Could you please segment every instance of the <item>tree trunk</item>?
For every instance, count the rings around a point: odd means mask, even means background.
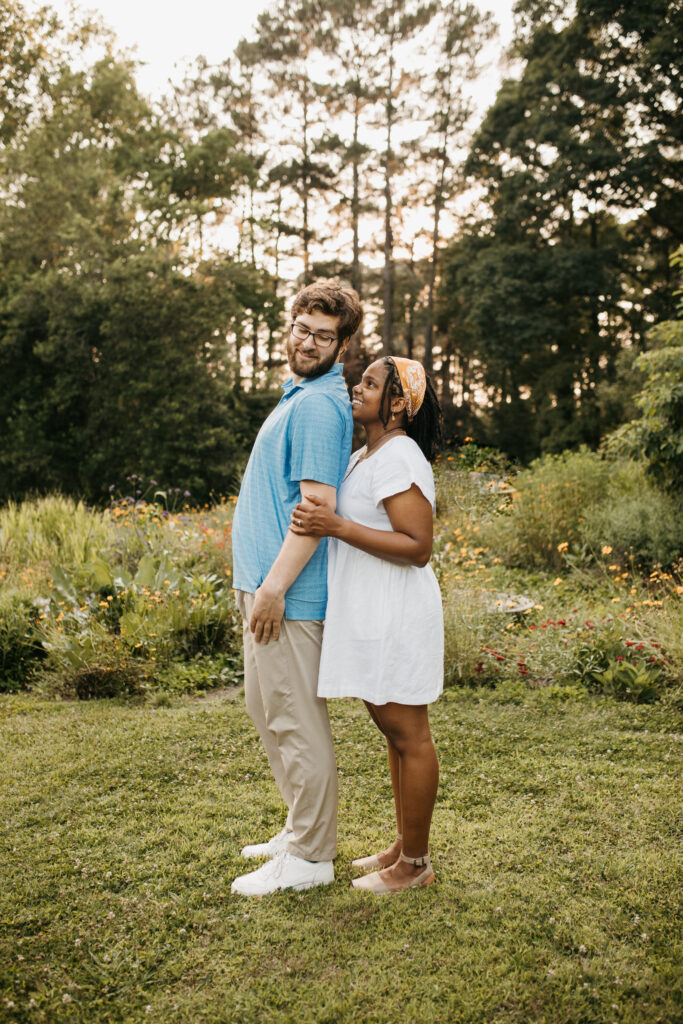
[[[359,229],[360,208],[359,191],[359,170],[358,137],[360,105],[357,97],[354,108],[353,153],[352,167],[353,179],[351,208],[353,241],[353,252],[351,278],[352,285],[360,297],[362,293],[362,284],[360,260]]]
[[[382,353],[385,357],[391,353],[393,337],[393,245],[392,222],[392,193],[391,189],[392,165],[391,133],[393,118],[393,80],[394,64],[393,39],[390,44],[389,65],[389,75],[386,105],[386,140],[384,192],[385,202],[385,223],[383,281],[383,314]]]
[[[253,344],[252,363],[252,382],[251,386],[252,390],[256,390],[257,386],[257,380],[259,364],[258,337],[258,317],[254,316],[252,319],[252,340]]]
[[[302,180],[303,236],[304,283],[307,284],[311,282],[310,267],[309,236],[309,158],[308,135],[308,98],[304,92],[303,105],[303,132],[302,149],[303,153]]]
[[[445,146],[442,154],[439,181],[435,195],[434,217],[432,243],[432,253],[430,262],[428,288],[427,307],[427,314],[424,343],[424,368],[430,374],[433,368],[433,338],[434,304],[439,244],[439,223],[443,200],[447,157]]]

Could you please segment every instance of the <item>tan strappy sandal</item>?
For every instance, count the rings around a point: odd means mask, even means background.
[[[434,883],[435,879],[429,854],[416,858],[410,858],[401,853],[399,859],[407,863],[423,867],[422,871],[405,886],[393,886],[385,881],[382,877],[383,871],[378,871],[352,881],[352,887],[377,894],[393,894],[414,887],[423,887]]]
[[[352,866],[365,871],[371,871],[377,869],[384,869],[391,866],[391,864],[383,864],[379,858],[381,854],[374,854],[366,857],[356,859],[352,861]],[[402,834],[397,833],[396,840],[402,841],[403,837]]]

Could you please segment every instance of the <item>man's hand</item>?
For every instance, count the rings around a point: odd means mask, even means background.
[[[284,615],[285,607],[284,591],[273,589],[264,582],[256,591],[249,627],[254,636],[254,642],[267,644],[271,640],[278,640],[280,632],[280,625]]]

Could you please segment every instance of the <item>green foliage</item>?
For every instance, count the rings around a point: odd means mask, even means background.
[[[636,665],[621,661],[616,661],[607,667],[604,671],[594,674],[593,679],[598,684],[603,692],[617,699],[627,700],[636,703],[653,703],[661,696],[661,688],[662,674],[660,670],[643,665]]]
[[[655,566],[672,567],[683,555],[683,509],[677,498],[663,491],[650,480],[642,463],[620,461],[612,465],[604,499],[587,509],[579,530],[581,542],[592,555],[600,561],[603,550],[607,551],[608,561],[634,565],[648,570]]]
[[[158,503],[118,503],[105,513],[91,511],[67,498],[53,497],[0,509],[0,562],[4,583],[0,604],[0,688],[13,689],[27,685],[38,675],[43,691],[79,697],[140,695],[168,685],[178,691],[184,678],[189,688],[202,688],[201,678],[219,685],[241,673],[241,626],[230,588],[230,527],[232,501],[200,514],[183,511],[171,514]],[[221,667],[173,671],[173,664],[200,662],[215,658]]]
[[[36,629],[41,609],[26,595],[4,589],[0,596],[0,693],[13,692],[25,688],[31,679],[44,654],[37,635]]]
[[[463,405],[478,385],[488,396],[489,408],[481,426],[482,436],[525,462],[541,451],[557,451],[584,443],[594,446],[614,421],[616,395],[608,402],[618,355],[626,340],[639,352],[650,324],[675,315],[675,300],[668,257],[680,240],[680,159],[670,155],[680,150],[680,130],[673,112],[681,98],[674,24],[678,7],[668,0],[653,4],[529,3],[517,4],[517,36],[512,47],[521,69],[518,79],[506,78],[474,138],[466,166],[474,185],[484,190],[488,209],[451,246],[443,260],[439,322],[462,380]],[[624,223],[624,207],[634,215]]]
[[[514,482],[517,492],[509,512],[492,527],[506,564],[559,569],[565,564],[561,546],[579,543],[582,538],[582,525],[588,510],[602,499],[609,477],[609,465],[597,454],[581,449],[580,451],[544,456],[531,464],[530,468],[519,473]]]
[[[6,325],[0,368],[7,383],[0,401],[0,421],[6,423],[0,439],[0,460],[5,498],[57,488],[102,501],[112,484],[121,487],[132,471],[191,492],[195,501],[205,501],[212,491],[228,492],[245,457],[242,438],[246,432],[230,426],[242,414],[229,380],[215,372],[213,358],[206,346],[234,305],[228,285],[221,300],[215,294],[215,283],[197,274],[192,279],[173,268],[169,254],[157,252],[110,263],[106,285],[81,273],[45,272],[30,279],[15,295]]]
[[[137,93],[131,62],[113,56],[110,39],[90,24],[64,40],[59,34],[36,52],[34,91],[40,98],[0,152],[0,190],[5,198],[0,214],[0,500],[57,490],[101,503],[112,484],[120,487],[133,471],[191,492],[195,501],[206,501],[213,492],[227,492],[240,471],[253,430],[235,425],[241,420],[239,352],[230,345],[248,320],[251,329],[276,325],[281,306],[267,273],[226,256],[202,261],[193,250],[193,234],[207,213],[215,216],[253,169],[235,134],[225,129],[200,131],[165,119]]]
[[[649,332],[648,340],[653,347],[635,360],[635,367],[643,373],[645,382],[635,401],[641,412],[640,418],[622,426],[606,439],[608,450],[644,458],[649,472],[655,481],[675,492],[683,490],[683,321],[662,322]]]
[[[234,645],[239,635],[236,610],[225,580],[217,575],[185,570],[182,565],[174,564],[168,551],[144,554],[133,574],[123,565],[109,564],[100,557],[70,573],[56,565],[53,570],[53,591],[57,605],[61,610],[59,630],[53,624],[45,644],[53,661],[60,656],[62,646],[69,654],[75,649],[86,650],[85,663],[97,652],[98,641],[92,638],[92,631],[100,626],[113,636],[120,638],[120,646],[153,662],[176,658],[190,659],[200,654],[209,655]]]
[[[144,663],[134,657],[102,623],[95,620],[86,623],[82,616],[75,622],[66,617],[64,626],[59,629],[49,622],[40,632],[46,658],[43,670],[37,682],[37,689],[47,694],[83,700],[117,697],[128,698],[142,696],[149,687],[149,673]]]

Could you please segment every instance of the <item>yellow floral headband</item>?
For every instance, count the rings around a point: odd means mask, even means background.
[[[423,402],[426,389],[426,375],[423,367],[418,361],[402,357],[392,356],[391,358],[397,369],[406,402],[406,411],[409,421],[413,419]]]

